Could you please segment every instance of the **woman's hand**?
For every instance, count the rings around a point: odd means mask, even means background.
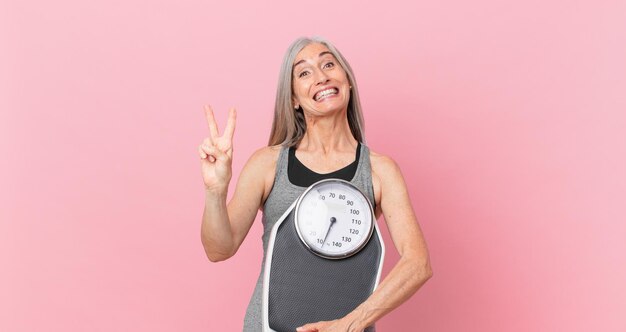
[[[345,318],[331,321],[322,321],[315,323],[306,324],[296,329],[297,332],[361,332],[364,330],[353,326],[356,325],[353,321],[349,321]]]
[[[209,137],[205,138],[199,148],[199,153],[201,158],[202,174],[206,191],[226,191],[232,175],[232,166],[233,138],[235,126],[236,112],[234,108],[229,109],[229,115],[225,129],[222,136],[219,136],[219,132],[211,106],[204,106],[205,114],[210,133]]]

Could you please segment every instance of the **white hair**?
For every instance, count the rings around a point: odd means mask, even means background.
[[[348,63],[336,47],[322,37],[316,36],[311,38],[301,37],[294,41],[289,47],[284,57],[279,76],[277,91],[276,96],[274,117],[268,145],[271,146],[280,144],[289,147],[296,146],[300,141],[306,131],[306,122],[301,108],[294,110],[292,82],[293,76],[293,66],[296,56],[303,48],[312,43],[319,43],[325,45],[338,61],[340,65],[346,73],[351,86],[350,95],[347,112],[348,123],[353,136],[358,141],[364,143],[364,122],[360,102],[357,84],[352,70]]]

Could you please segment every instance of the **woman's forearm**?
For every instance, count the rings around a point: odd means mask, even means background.
[[[202,219],[201,232],[201,237],[204,248],[208,258],[214,262],[224,260],[232,256],[234,244],[233,237],[226,204],[227,190],[211,191],[205,191],[205,206]]]
[[[433,274],[428,261],[420,262],[414,259],[405,258],[401,258],[388,275],[369,298],[344,318],[353,321],[354,331],[360,331],[371,325],[386,314],[396,308],[410,298]]]

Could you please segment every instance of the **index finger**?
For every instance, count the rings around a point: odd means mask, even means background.
[[[218,128],[215,120],[213,111],[210,105],[205,105],[204,107],[205,115],[212,139],[216,138],[219,134]]]
[[[224,132],[224,136],[228,137],[232,143],[234,134],[236,118],[236,109],[232,107],[229,111],[229,115],[226,126]]]

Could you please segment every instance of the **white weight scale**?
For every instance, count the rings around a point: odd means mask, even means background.
[[[385,248],[375,217],[371,202],[363,192],[350,182],[339,179],[326,179],[315,183],[306,189],[273,226],[268,245],[268,252],[265,263],[262,304],[263,332],[292,332],[298,327],[308,323],[338,319],[346,315],[367,299],[377,287],[381,275]]]

